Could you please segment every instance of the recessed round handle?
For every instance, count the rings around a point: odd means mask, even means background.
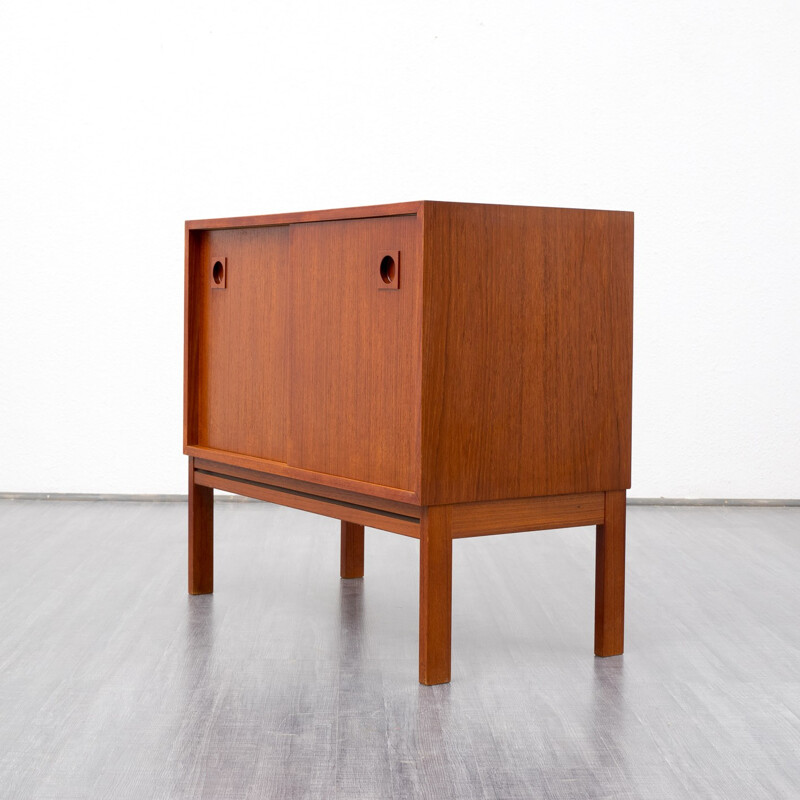
[[[220,261],[215,261],[212,268],[212,276],[215,284],[220,285],[224,282],[224,264]]]
[[[386,284],[392,284],[396,277],[397,270],[396,263],[393,257],[389,255],[387,255],[382,258],[380,265],[380,274],[382,281]]]

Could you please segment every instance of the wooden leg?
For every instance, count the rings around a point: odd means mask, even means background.
[[[188,523],[189,527],[188,548],[188,590],[191,595],[213,593],[213,489],[194,483],[194,459],[189,457],[189,504]]]
[[[602,657],[622,654],[624,638],[625,551],[626,495],[624,491],[605,492],[605,523],[597,526],[596,551],[596,595],[595,618],[595,654]]]
[[[342,579],[363,578],[364,574],[364,526],[359,524],[341,521],[341,540],[340,573]]]
[[[452,584],[452,536],[450,520],[450,509],[447,505],[423,508],[420,524],[420,612],[419,635],[419,680],[421,684],[430,685],[450,682],[451,673],[451,606]]]

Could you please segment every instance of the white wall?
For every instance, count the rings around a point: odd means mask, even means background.
[[[800,497],[800,162],[800,4],[793,2],[415,2],[209,3],[5,2],[0,16],[0,492],[185,492],[185,460],[181,453],[183,220],[423,199],[626,209],[636,212],[633,496]]]

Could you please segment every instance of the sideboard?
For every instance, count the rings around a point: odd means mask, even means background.
[[[213,489],[219,489],[340,519],[342,579],[364,576],[364,526],[394,532],[419,541],[419,681],[428,685],[450,681],[452,542],[458,538],[575,526],[596,525],[595,655],[612,656],[623,652],[626,491],[630,486],[633,276],[633,214],[628,212],[421,201],[367,207],[186,222],[185,236],[184,453],[189,456],[189,593],[201,594],[213,591]]]

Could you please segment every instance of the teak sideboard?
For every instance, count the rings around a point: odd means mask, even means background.
[[[623,653],[626,489],[630,487],[633,271],[633,213],[623,212],[421,201],[369,207],[186,222],[185,237],[184,451],[189,457],[189,593],[201,594],[213,591],[213,489],[219,489],[341,519],[341,578],[358,578],[364,575],[364,525],[420,540],[419,679],[425,685],[450,681],[452,541],[463,537],[596,524],[595,654],[602,657]]]

